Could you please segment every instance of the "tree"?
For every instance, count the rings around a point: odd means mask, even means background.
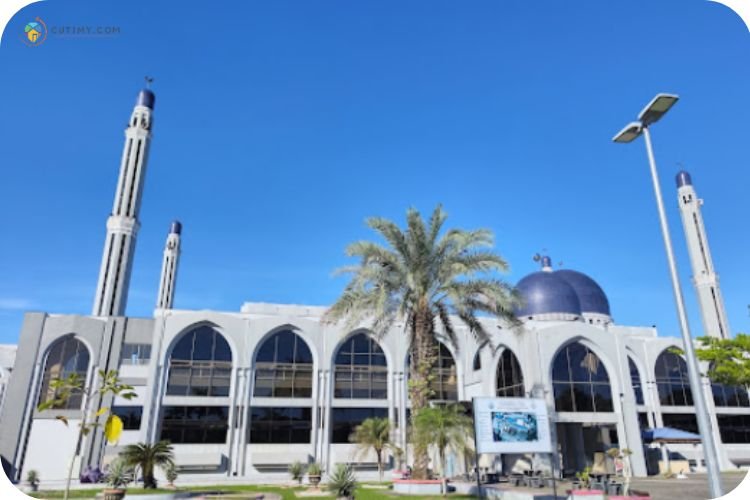
[[[156,466],[166,469],[174,464],[173,446],[167,441],[160,441],[154,444],[140,443],[128,445],[119,455],[127,465],[139,467],[143,475],[144,489],[155,489],[157,485],[154,476],[154,470]]]
[[[513,311],[518,302],[517,296],[509,285],[497,277],[497,273],[507,271],[508,265],[501,257],[489,249],[493,243],[492,232],[483,229],[468,231],[458,229],[442,230],[447,215],[438,205],[426,224],[416,209],[407,210],[407,228],[403,230],[390,220],[376,217],[367,219],[366,224],[386,240],[387,246],[367,241],[359,241],[347,246],[347,256],[359,258],[359,264],[338,270],[352,276],[342,294],[326,313],[324,321],[335,322],[346,318],[346,327],[353,328],[367,319],[371,321],[371,328],[376,337],[382,337],[397,320],[404,321],[411,356],[409,390],[413,418],[426,408],[433,392],[431,385],[434,364],[437,358],[438,336],[457,347],[452,315],[468,326],[478,343],[484,345],[490,343],[490,335],[477,317],[480,312],[505,319],[517,325]],[[414,478],[425,478],[428,460],[427,449],[415,445]],[[442,331],[438,333],[437,323],[441,323]]]
[[[699,360],[709,362],[710,368],[707,374],[711,381],[732,386],[750,386],[750,335],[739,333],[732,339],[721,339],[710,337],[702,337],[698,339],[700,345],[696,350],[696,354]]]
[[[97,374],[97,380],[92,387],[85,387],[84,379],[75,372],[64,378],[58,378],[51,380],[50,387],[53,391],[54,396],[39,404],[36,409],[40,412],[64,406],[73,394],[81,393],[84,401],[79,429],[74,452],[69,462],[66,484],[63,497],[64,500],[68,499],[74,464],[83,438],[100,425],[99,419],[109,413],[104,425],[104,436],[111,443],[117,442],[123,429],[123,423],[117,415],[111,414],[110,409],[105,407],[92,408],[94,401],[101,402],[104,396],[109,394],[129,400],[137,396],[133,387],[120,382],[117,371],[113,370],[107,371],[99,370]],[[68,427],[68,418],[63,415],[59,415],[55,418]]]
[[[350,437],[350,441],[357,443],[362,453],[373,449],[377,458],[377,463],[380,481],[383,480],[383,451],[391,446],[390,439],[390,421],[386,418],[382,418],[374,417],[365,419],[362,423],[356,427],[354,432]]]
[[[415,417],[413,433],[415,442],[420,443],[427,448],[431,445],[436,446],[439,457],[442,477],[446,479],[446,453],[449,449],[460,454],[464,453],[467,448],[468,437],[472,429],[472,419],[465,414],[465,410],[460,404],[449,404],[425,408]]]

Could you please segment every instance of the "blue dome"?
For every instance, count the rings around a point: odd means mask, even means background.
[[[575,291],[578,297],[580,304],[582,313],[595,313],[610,316],[610,308],[608,299],[602,288],[590,277],[582,273],[573,270],[565,269],[554,271],[553,274],[568,283]]]
[[[522,298],[523,302],[522,306],[516,310],[516,315],[520,317],[526,317],[535,315],[560,313],[565,314],[581,315],[581,305],[575,289],[565,280],[556,273],[541,271],[530,274],[519,281],[516,287]]]

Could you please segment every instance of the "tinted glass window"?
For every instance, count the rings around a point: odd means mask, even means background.
[[[141,425],[142,411],[142,406],[115,406],[111,408],[111,413],[118,416],[123,421],[123,430],[139,430]]]
[[[693,414],[669,414],[665,413],[662,414],[663,426],[682,430],[693,433],[698,434],[698,426],[696,416]]]
[[[175,406],[164,406],[162,410],[162,416],[161,439],[169,441],[174,444],[203,443],[210,443],[217,444],[225,443],[228,427],[228,407],[224,406],[195,407]]]
[[[633,361],[629,356],[628,359],[631,381],[633,387],[636,404],[640,405],[644,405],[644,400],[640,376],[637,367]]]
[[[387,368],[384,353],[376,341],[362,332],[352,337],[342,345],[336,356],[335,365],[334,397],[341,398],[387,399]]]
[[[473,371],[477,371],[481,370],[481,360],[480,351],[478,351],[475,355],[473,361]]]
[[[55,342],[51,348],[47,357],[41,385],[39,403],[55,400],[61,396],[50,385],[53,380],[66,378],[72,374],[76,374],[85,384],[88,371],[89,359],[89,352],[85,345],[73,336],[69,335]],[[54,405],[54,409],[80,409],[82,405],[82,392],[75,391],[66,399]]]
[[[613,404],[608,375],[605,368],[596,354],[585,346],[579,343],[574,343],[567,346],[559,352],[553,363],[552,371],[556,410],[563,412],[613,412]]]
[[[307,407],[252,407],[251,412],[249,443],[273,443],[277,444],[310,443],[311,437],[311,408]]]
[[[126,344],[128,343],[122,345],[121,356],[121,363],[125,364],[138,365],[147,364],[151,356],[151,344]]]
[[[365,419],[374,417],[387,418],[388,414],[387,408],[332,408],[331,424],[332,432],[331,443],[350,443],[350,438],[356,427],[360,425]]]
[[[717,417],[722,443],[737,443],[746,444],[750,443],[750,415],[718,415]]]
[[[522,373],[520,365],[516,357],[509,349],[505,348],[500,357],[497,369],[496,380],[497,391],[496,393],[498,397],[524,397],[525,393]]]
[[[312,375],[313,367],[311,351],[303,339],[293,332],[289,331],[281,331],[270,336],[259,348],[256,361],[254,396],[259,397],[279,397],[310,398],[312,393]]]
[[[169,375],[166,395],[220,397],[228,396],[231,383],[231,351],[227,342],[221,334],[211,327],[206,325],[194,329],[183,335],[174,348],[170,357]]]
[[[741,386],[734,386],[726,385],[712,381],[712,392],[715,406],[722,407],[750,407],[750,401],[748,398],[748,392],[746,388]]]
[[[691,390],[689,384],[688,372],[686,363],[682,357],[666,350],[656,359],[655,372],[655,381],[656,383],[661,405],[670,406],[691,406],[693,403]]]

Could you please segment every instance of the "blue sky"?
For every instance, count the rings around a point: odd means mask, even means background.
[[[679,93],[682,100],[652,132],[693,331],[701,332],[672,178],[683,162],[705,202],[704,215],[733,331],[750,331],[747,208],[744,197],[750,181],[748,127],[750,120],[750,33],[737,16],[723,6],[702,0],[609,2],[434,1],[213,2],[209,12],[192,3],[51,1],[26,7],[8,25],[0,47],[0,157],[2,172],[0,187],[0,343],[16,342],[24,310],[89,314],[117,177],[125,126],[144,75],[154,75],[157,98],[154,133],[128,310],[129,315],[150,316],[155,301],[163,246],[171,219],[183,221],[183,249],[175,307],[238,310],[243,301],[329,304],[345,283],[330,272],[345,263],[344,245],[370,235],[362,220],[376,214],[401,220],[409,205],[426,212],[442,201],[454,226],[492,228],[498,251],[512,263],[511,282],[537,269],[531,255],[546,248],[556,263],[591,274],[607,291],[617,323],[658,326],[662,335],[679,334],[643,144],[613,145],[610,138],[658,91]],[[51,37],[40,47],[30,48],[18,41],[24,25],[38,16],[50,26],[119,26],[118,37]]]

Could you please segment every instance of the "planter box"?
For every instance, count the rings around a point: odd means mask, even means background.
[[[393,489],[395,493],[406,495],[440,495],[442,492],[442,480],[418,480],[398,479],[393,481]]]
[[[568,499],[571,500],[583,499],[588,500],[605,500],[605,492],[601,490],[571,490]]]

